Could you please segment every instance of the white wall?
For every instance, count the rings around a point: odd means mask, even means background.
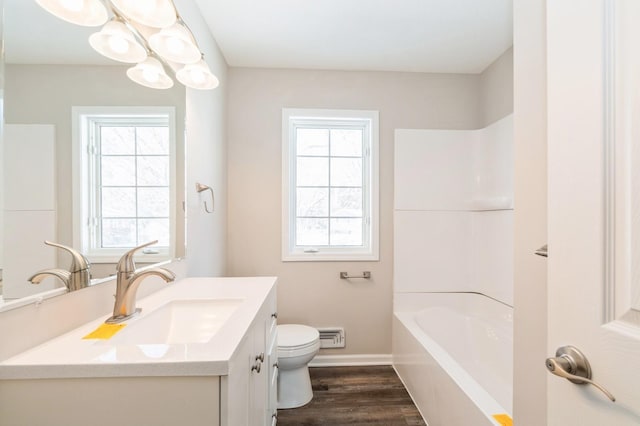
[[[547,203],[546,66],[546,0],[515,0],[514,5],[514,84],[515,172],[515,241],[514,252],[515,260],[514,283],[514,421],[519,426],[546,426],[546,383],[548,374],[541,366],[547,356],[547,292],[546,259],[533,255],[534,251],[547,242]]]
[[[231,68],[230,72],[228,105],[229,123],[228,165],[229,169],[228,271],[232,275],[275,275],[279,277],[278,298],[279,321],[283,323],[294,322],[320,327],[343,326],[346,332],[346,348],[323,351],[334,355],[357,354],[391,354],[391,335],[393,242],[393,133],[396,128],[474,129],[481,126],[479,103],[479,76],[381,72],[346,72]],[[380,262],[282,262],[280,256],[281,228],[281,112],[283,107],[378,110],[380,119]],[[339,280],[340,270],[359,275],[364,269],[372,272],[372,280]]]

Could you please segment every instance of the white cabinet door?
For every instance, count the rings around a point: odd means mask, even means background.
[[[610,425],[623,426],[640,424],[640,275],[640,31],[640,3],[636,0],[547,0],[548,105],[549,287],[549,316],[548,355],[553,356],[557,347],[572,345],[581,350],[590,362],[594,381],[609,390],[617,399],[613,403],[595,386],[574,384],[560,377],[548,375],[548,425],[553,426],[568,425],[593,426]]]
[[[262,426],[266,424],[265,419],[265,415],[267,408],[267,385],[268,369],[266,349],[265,321],[262,317],[260,322],[254,326],[253,335],[254,349],[250,394],[251,406],[251,415],[252,421],[251,425],[258,425]]]
[[[266,417],[267,425],[274,425],[277,421],[277,382],[279,370],[278,371],[277,334],[277,315],[274,305],[273,314],[268,322],[267,331],[267,359],[268,373],[267,377],[268,383],[268,396]]]
[[[253,354],[253,340],[251,335],[247,335],[242,341],[229,363],[229,375],[222,377],[222,394],[221,398],[222,414],[222,424],[225,426],[251,426],[250,419],[250,398],[251,362]]]
[[[277,343],[276,339],[277,327],[277,320],[275,292],[272,292],[261,311],[260,319],[254,327],[254,359],[257,363],[256,358],[262,360],[259,374],[254,368],[252,376],[252,410],[254,422],[252,425],[258,425],[271,426],[277,419]]]
[[[275,310],[276,301],[275,288],[270,294],[257,315],[230,363],[229,374],[223,380],[223,394],[222,398],[223,414],[223,424],[230,426],[272,426],[273,416],[276,412],[276,397],[277,387],[271,385],[271,380],[274,376],[275,364],[277,360],[277,348],[275,340],[276,327]],[[275,359],[273,350],[275,347]]]

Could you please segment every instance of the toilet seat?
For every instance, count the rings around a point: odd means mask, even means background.
[[[319,349],[320,345],[319,341],[300,347],[282,348],[278,347],[278,358],[289,358],[307,355],[308,354],[315,354]]]
[[[317,351],[319,347],[319,333],[317,329],[308,326],[295,324],[284,324],[277,326],[277,335],[278,357],[296,356],[307,353]]]

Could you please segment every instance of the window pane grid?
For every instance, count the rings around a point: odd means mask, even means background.
[[[349,129],[357,134],[358,144],[352,144],[348,149],[358,152],[359,156],[348,152],[335,153],[334,146],[334,132],[344,131],[343,127],[320,126],[308,127],[298,127],[295,132],[296,140],[294,145],[296,161],[296,168],[294,172],[296,177],[296,190],[294,196],[296,208],[296,225],[294,229],[294,239],[297,246],[343,247],[354,246],[360,246],[364,244],[363,236],[365,232],[364,207],[365,198],[362,196],[364,179],[363,155],[364,151],[364,128]],[[326,199],[326,210],[328,215],[316,214],[310,215],[300,214],[300,189],[327,189],[331,195]],[[328,164],[325,178],[318,176],[314,178],[327,181],[328,185],[318,185],[298,184],[300,176],[298,168],[301,164],[300,159],[308,159],[317,163],[317,159],[325,159]],[[352,189],[361,191],[358,208],[360,213],[351,215],[341,214],[332,214],[334,201],[333,189]],[[359,185],[334,185],[333,166],[340,166],[340,160],[360,160]],[[311,141],[299,140],[300,135],[304,135],[304,131],[311,129],[316,131],[310,134],[315,138]],[[309,206],[318,209],[318,203],[325,204],[324,199],[320,199],[315,202],[306,202]],[[337,179],[355,179],[347,173],[346,176],[338,176]],[[302,146],[305,151],[313,151],[298,154],[298,149]],[[354,220],[359,221],[360,225],[353,223]],[[325,147],[323,139],[327,139]],[[322,156],[323,151],[328,154]],[[313,165],[308,162],[304,165]]]
[[[97,209],[96,216],[99,229],[98,248],[129,248],[154,239],[160,240],[156,247],[168,247],[170,243],[169,238],[169,213],[168,209],[170,188],[168,176],[161,176],[160,180],[166,180],[167,184],[157,184],[151,181],[158,178],[153,164],[149,165],[147,159],[155,159],[155,167],[164,168],[165,175],[168,171],[170,159],[168,148],[168,125],[155,123],[147,124],[136,123],[136,125],[97,123],[97,193]],[[116,205],[120,201],[130,201],[133,205],[131,215],[105,214],[105,190],[132,190],[131,200],[115,199],[109,200]],[[166,189],[166,200],[160,199],[161,208],[167,214],[150,215],[140,211],[146,207],[140,204],[141,190],[155,190]],[[115,169],[107,170],[108,178],[105,185],[105,167],[119,159],[125,160],[130,158],[127,168],[131,173],[132,184],[108,184],[117,183],[109,180],[117,180],[121,170]],[[117,145],[107,148],[108,154],[103,154],[103,137],[117,135]],[[140,161],[147,160],[147,176],[141,177]],[[127,151],[132,142],[134,152],[108,152],[112,150]],[[144,226],[150,227],[152,236],[144,235]],[[160,225],[161,233],[157,234],[158,229],[153,230],[153,225]],[[147,199],[157,204],[157,198]],[[142,133],[147,138],[141,142]],[[107,139],[104,143],[110,143],[114,141]]]

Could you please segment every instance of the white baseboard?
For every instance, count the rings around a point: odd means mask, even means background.
[[[386,365],[392,365],[392,354],[363,354],[361,355],[318,355],[309,363],[309,367],[323,367],[346,366],[363,366]]]

